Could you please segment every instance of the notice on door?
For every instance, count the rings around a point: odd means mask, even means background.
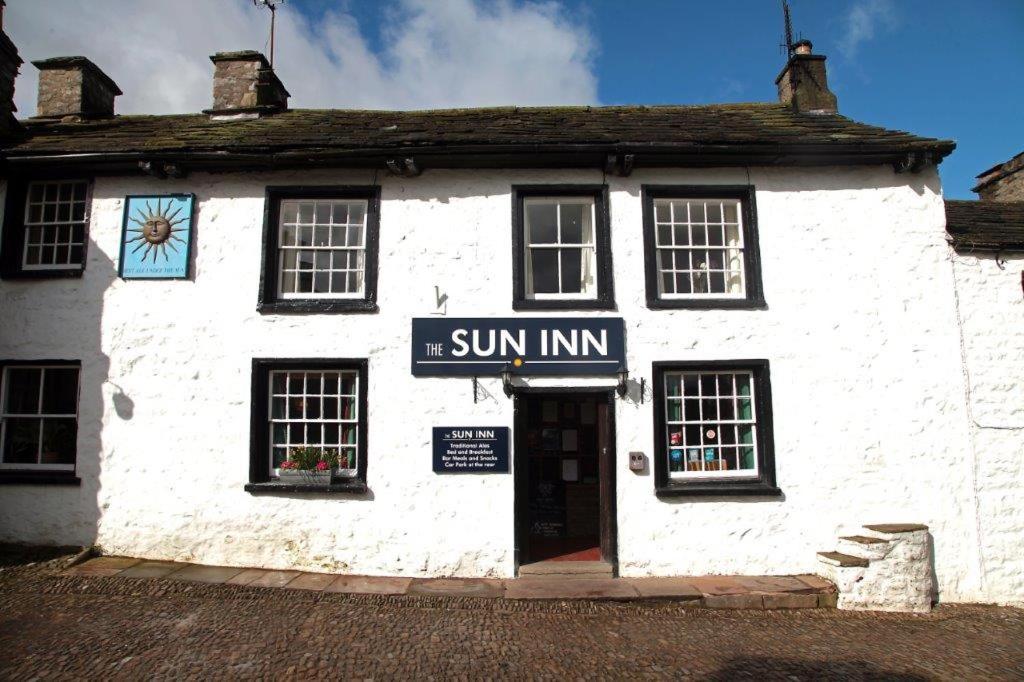
[[[509,473],[509,427],[477,427],[433,427],[433,472],[438,473]]]

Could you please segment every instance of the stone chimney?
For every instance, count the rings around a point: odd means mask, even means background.
[[[826,56],[812,54],[812,43],[806,39],[795,43],[793,54],[776,80],[780,102],[791,106],[794,111],[801,113],[837,113],[837,98],[828,88],[825,62]]]
[[[3,22],[4,0],[0,0],[0,136],[5,137],[19,131],[21,127],[13,114],[17,110],[13,100],[14,94],[15,80],[19,72],[19,68],[23,62],[19,55],[17,48],[3,30]]]
[[[68,56],[31,62],[40,70],[36,118],[59,118],[72,117],[82,119],[105,118],[114,116],[114,98],[122,93],[114,81],[90,60],[81,56]]]
[[[274,113],[287,109],[289,94],[274,72],[264,55],[255,51],[220,52],[210,57],[215,66],[213,86],[213,107],[205,112],[216,118],[251,118]]]
[[[978,194],[980,200],[997,202],[1002,201],[1024,201],[1024,151],[1005,162],[997,165],[976,176],[978,182],[972,190]]]

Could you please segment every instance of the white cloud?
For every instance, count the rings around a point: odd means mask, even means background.
[[[846,59],[850,60],[854,59],[861,45],[866,42],[872,40],[879,31],[890,31],[895,28],[897,24],[896,11],[892,0],[862,0],[853,4],[844,18],[844,35],[839,39],[838,48]]]
[[[401,0],[382,12],[382,50],[375,52],[355,19],[340,6],[309,22],[298,10],[301,0],[294,0],[278,9],[275,68],[291,95],[290,105],[297,108],[359,107],[403,109],[466,106],[596,103],[597,81],[593,69],[594,42],[587,26],[555,2],[527,3],[504,0],[486,3],[475,0]],[[9,0],[4,25],[26,62],[17,83],[15,100],[21,117],[34,114],[38,71],[27,62],[43,58],[81,54],[91,59],[119,84],[125,94],[116,101],[118,113],[162,113],[195,112],[210,107],[213,66],[207,56],[219,51],[250,49],[265,51],[270,17],[248,0]]]

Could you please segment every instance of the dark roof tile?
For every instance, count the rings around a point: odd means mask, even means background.
[[[816,153],[839,153],[854,145],[890,152],[932,151],[940,158],[953,150],[954,143],[871,126],[837,115],[799,114],[780,104],[729,104],[694,106],[526,107],[401,111],[329,110],[292,110],[254,120],[215,121],[206,115],[130,115],[84,122],[26,122],[28,137],[6,149],[10,156],[176,152],[336,152],[416,147],[440,151],[454,147],[488,148],[528,146],[555,149],[576,146],[614,146],[663,151],[709,146],[735,147],[784,146],[794,153],[814,148]]]
[[[977,249],[982,250],[1003,249],[1024,250],[1024,202],[1006,202],[946,200],[947,235],[955,248],[965,250]]]

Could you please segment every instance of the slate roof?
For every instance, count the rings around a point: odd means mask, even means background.
[[[965,250],[1001,250],[1005,249],[1024,250],[1024,202],[1007,202],[947,200],[945,204],[949,240],[955,248]]]
[[[821,157],[849,155],[855,159],[927,151],[936,162],[953,150],[955,143],[862,124],[835,114],[802,114],[778,103],[685,106],[519,107],[411,111],[326,110],[295,109],[254,120],[213,121],[209,115],[126,115],[104,120],[68,123],[27,121],[28,138],[7,146],[6,157],[78,154],[106,155],[143,154],[243,154],[340,158],[392,153],[440,155],[545,152],[621,152],[642,155],[682,153],[703,155],[758,154],[781,163],[824,162]]]

